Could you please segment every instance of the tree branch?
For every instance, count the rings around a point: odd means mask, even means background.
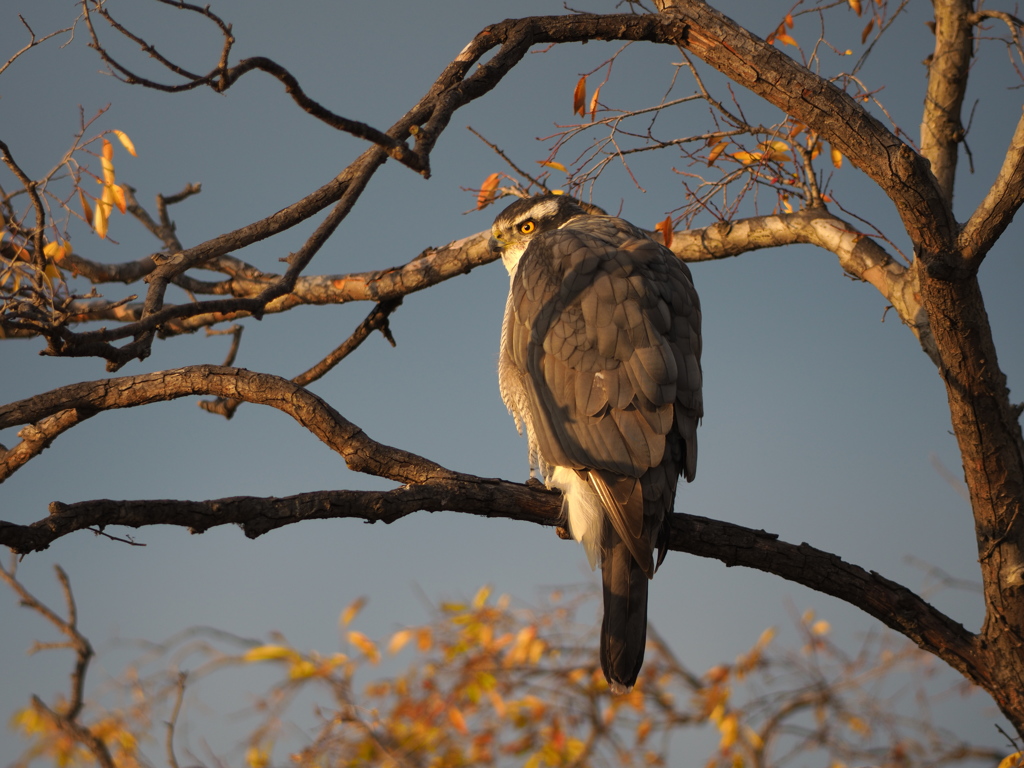
[[[387,491],[321,491],[280,498],[234,497],[203,501],[142,500],[130,501],[95,500],[72,504],[52,503],[49,517],[27,526],[0,524],[0,542],[21,553],[45,549],[52,541],[78,530],[111,525],[138,527],[153,525],[178,525],[198,534],[218,525],[239,525],[249,539],[303,520],[350,518],[389,524],[417,511],[451,511],[553,526],[561,521],[561,496],[543,488],[450,472],[448,477],[426,480]],[[671,518],[669,549],[771,573],[850,603],[916,642],[919,646],[943,659],[977,683],[982,669],[974,635],[903,586],[807,544],[796,545],[780,541],[776,535],[694,515],[676,513]]]
[[[965,259],[973,262],[976,269],[995,242],[1002,234],[1024,202],[1024,114],[1022,114],[1006,152],[1006,156],[994,183],[965,226],[959,240]]]
[[[913,242],[936,256],[948,257],[960,229],[929,168],[929,163],[838,87],[810,71],[700,0],[655,0],[669,27],[675,25],[674,40],[716,69],[815,131],[871,178],[893,201]],[[962,265],[951,259],[948,266],[955,269]]]
[[[0,429],[39,421],[54,414],[74,408],[93,412],[138,406],[196,395],[214,395],[271,406],[291,416],[302,426],[343,457],[350,469],[402,482],[424,482],[428,480],[456,478],[458,474],[420,456],[375,442],[321,399],[284,378],[237,368],[202,365],[146,374],[74,384],[0,407]]]
[[[948,205],[952,205],[953,194],[959,147],[964,138],[964,127],[961,122],[961,111],[967,84],[973,45],[972,26],[968,18],[974,4],[969,0],[932,0],[935,17],[935,49],[929,60],[928,79],[921,130],[921,154],[930,161],[931,170]]]

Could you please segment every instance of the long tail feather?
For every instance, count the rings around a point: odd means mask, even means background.
[[[602,571],[604,614],[602,626],[600,654],[602,668],[614,694],[627,693],[634,684],[642,666],[646,641],[647,617],[648,578],[612,525],[606,519],[602,550]]]

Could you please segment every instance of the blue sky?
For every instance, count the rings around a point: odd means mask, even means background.
[[[845,278],[832,255],[806,246],[758,252],[692,269],[704,308],[705,414],[696,482],[680,489],[677,509],[769,530],[794,543],[807,542],[919,590],[928,580],[911,555],[964,579],[978,578],[969,506],[935,469],[936,462],[961,475],[941,380],[912,337],[872,287]],[[132,533],[145,547],[132,548],[82,532],[21,563],[20,578],[42,598],[60,601],[51,566],[62,564],[76,588],[83,630],[101,650],[118,637],[159,639],[190,625],[210,624],[250,637],[281,629],[300,647],[336,650],[338,613],[358,595],[370,596],[359,629],[374,637],[427,619],[420,591],[433,599],[469,596],[483,583],[527,601],[547,587],[592,580],[583,551],[539,527],[448,513],[419,514],[389,526],[335,520],[293,526],[251,541],[233,528],[196,535],[158,527]],[[77,128],[79,104],[87,116],[110,104],[96,129],[121,128],[135,141],[139,158],[116,155],[118,173],[143,203],[201,181],[203,193],[172,209],[182,241],[193,244],[272,213],[334,177],[364,146],[300,113],[273,79],[251,73],[223,96],[205,90],[170,96],[128,87],[104,75],[80,25],[69,45],[51,42],[25,56],[0,77],[0,135],[31,176],[54,166]],[[245,404],[230,423],[181,401],[98,416],[69,432],[0,488],[0,519],[24,523],[45,517],[48,502],[103,498],[212,498],[231,495],[276,495],[331,488],[381,488],[390,484],[348,472],[339,458],[277,411]],[[491,265],[409,298],[391,320],[396,349],[376,336],[312,389],[375,439],[425,455],[455,470],[519,480],[527,477],[526,449],[497,393],[496,356],[507,278],[500,265]],[[378,173],[355,209],[313,264],[310,272],[337,273],[398,266],[421,251],[488,228],[495,211],[473,212],[469,188],[504,166],[465,126],[471,125],[526,167],[546,157],[554,124],[570,122],[572,86],[619,46],[594,43],[531,54],[493,93],[458,113],[436,148],[428,181],[391,162]],[[511,14],[512,5],[488,0],[410,3],[299,2],[220,0],[211,7],[234,24],[235,56],[267,55],[290,69],[312,96],[344,115],[384,129],[408,109],[477,31]],[[766,626],[787,627],[786,604],[813,609],[852,641],[876,624],[857,610],[771,576],[673,552],[652,584],[650,618],[694,669],[703,670],[748,648]],[[309,309],[247,322],[237,365],[290,377],[310,366],[346,337],[369,309],[360,305]],[[955,212],[965,220],[997,169],[1022,103],[1003,53],[993,44],[973,72],[968,103],[980,102],[969,137],[976,173],[962,159]],[[65,687],[70,661],[54,655],[23,655],[34,639],[51,639],[48,628],[0,589],[0,721],[36,693],[48,698]],[[902,18],[862,75],[901,127],[917,138],[930,37],[917,8]],[[1021,229],[1014,224],[988,258],[981,275],[1003,368],[1013,391],[1024,376]],[[615,166],[601,180],[594,201],[648,228],[682,203],[678,154],[636,160],[642,192]],[[9,402],[59,385],[105,377],[101,361],[41,358],[41,341],[4,341],[0,366],[0,401]],[[148,3],[111,3],[111,8],[199,71],[216,62],[218,40],[192,18]],[[678,51],[634,45],[620,60],[601,100],[624,107],[654,102],[666,89]],[[27,42],[19,11],[39,35],[74,19],[72,3],[11,1],[0,12],[0,61]],[[156,241],[128,218],[115,217],[108,244],[83,229],[71,230],[75,250],[97,259],[130,261],[159,249]],[[905,246],[894,211],[859,172],[846,165],[832,179],[837,199]],[[122,375],[223,360],[228,338],[195,336],[158,343],[150,359],[128,365]],[[789,8],[785,4],[732,0],[715,6],[765,37]],[[994,708],[984,695],[957,702],[955,718],[978,738],[996,744]],[[302,242],[313,223],[248,248],[241,257],[268,270]],[[946,590],[933,596],[937,605],[973,630],[981,623],[980,597]],[[666,115],[662,129],[696,134],[707,114],[695,109]],[[849,28],[830,27],[837,49],[858,49],[862,21],[850,15]],[[513,5],[517,15],[562,13],[561,3],[523,0]],[[13,734],[0,729],[0,762],[18,754]],[[574,5],[600,13],[614,10],[613,0],[592,0]],[[94,682],[116,672],[115,654],[94,669]],[[809,19],[793,36],[812,43],[818,28]]]

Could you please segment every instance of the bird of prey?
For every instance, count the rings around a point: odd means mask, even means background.
[[[500,392],[519,429],[526,428],[532,474],[536,469],[547,486],[563,492],[563,515],[574,538],[583,544],[591,565],[601,564],[604,606],[601,639],[601,666],[614,694],[631,690],[642,664],[646,640],[648,583],[666,553],[668,530],[666,518],[672,511],[679,475],[694,479],[697,455],[696,428],[702,415],[701,310],[688,267],[665,247],[622,218],[591,214],[567,195],[548,194],[514,202],[496,217],[489,246],[501,257],[511,277],[498,359]]]

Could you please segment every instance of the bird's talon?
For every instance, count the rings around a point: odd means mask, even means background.
[[[560,526],[556,526],[555,531],[559,538],[565,540],[571,540],[573,537],[570,531],[566,527]]]

